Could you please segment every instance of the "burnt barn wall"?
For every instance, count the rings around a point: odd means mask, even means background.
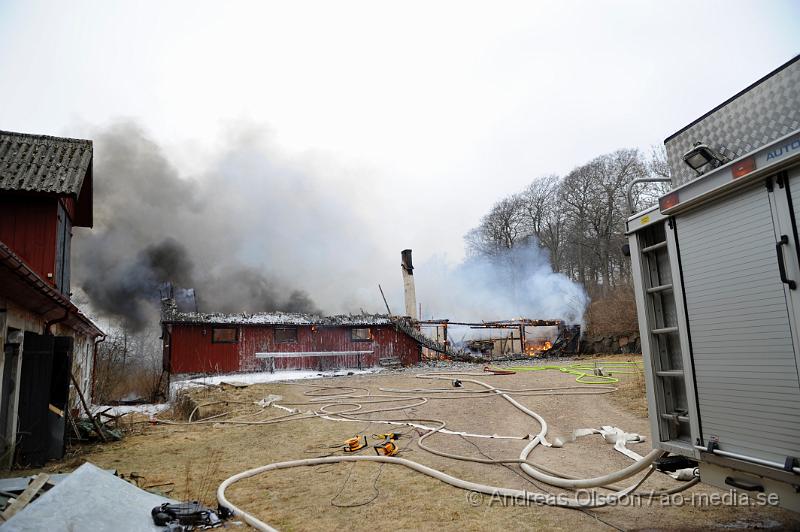
[[[420,349],[417,342],[391,325],[370,326],[373,339],[369,341],[352,341],[351,331],[354,327],[297,326],[297,341],[286,343],[276,341],[275,326],[238,325],[238,341],[234,343],[212,343],[212,325],[174,323],[169,326],[169,370],[174,374],[197,373],[220,373],[240,371],[264,371],[270,368],[269,362],[255,357],[258,352],[315,352],[374,351],[367,355],[362,355],[362,363],[364,367],[376,366],[380,358],[397,357],[404,366],[419,363]],[[340,367],[357,367],[359,358],[355,355],[337,357],[337,360],[315,357],[303,357],[275,360],[275,369],[330,369]]]

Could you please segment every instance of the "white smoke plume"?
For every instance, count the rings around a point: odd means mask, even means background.
[[[455,318],[461,321],[490,321],[519,318],[542,319],[559,319],[571,324],[581,324],[589,299],[584,289],[565,275],[553,272],[547,252],[533,238],[526,245],[503,251],[495,255],[470,257],[456,266],[451,266],[438,257],[421,264],[415,271],[418,300],[422,303],[425,318]]]

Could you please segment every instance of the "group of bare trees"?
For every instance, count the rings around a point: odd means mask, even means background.
[[[162,368],[160,339],[156,333],[151,331],[131,332],[124,325],[118,328],[113,328],[104,341],[99,343],[94,371],[94,404],[106,404],[117,401],[135,401],[156,402],[159,398],[163,376]]]
[[[652,154],[646,158],[638,149],[623,149],[597,157],[563,177],[552,175],[536,179],[524,190],[499,200],[482,219],[479,225],[464,236],[469,255],[495,256],[516,247],[535,243],[548,251],[553,270],[564,274],[584,285],[591,294],[606,295],[616,287],[630,283],[630,263],[622,254],[622,247],[625,242],[625,221],[629,214],[626,197],[627,185],[634,179],[642,177],[669,177],[663,150],[654,149]],[[654,203],[657,196],[666,189],[662,186],[635,187],[633,197],[635,209]]]

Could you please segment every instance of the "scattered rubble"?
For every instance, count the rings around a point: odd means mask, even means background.
[[[152,509],[165,503],[176,503],[176,501],[145,491],[122,479],[87,462],[70,474],[60,476],[59,481],[55,482],[48,475],[40,474],[31,483],[27,492],[40,495],[33,501],[24,501],[24,506],[13,513],[3,525],[5,531],[30,531],[47,530],[51,532],[82,530],[114,530],[119,532],[164,531],[163,527],[155,525],[150,514]],[[20,502],[5,509],[14,508]]]

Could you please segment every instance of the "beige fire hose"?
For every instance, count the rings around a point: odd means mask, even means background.
[[[227,479],[217,489],[217,499],[221,506],[240,516],[250,525],[259,530],[266,532],[278,532],[273,527],[231,503],[225,496],[225,490],[235,482],[273,470],[345,462],[370,461],[401,465],[442,481],[455,487],[495,497],[510,498],[533,503],[553,505],[572,508],[586,508],[603,506],[627,495],[634,490],[648,477],[652,470],[635,484],[624,491],[605,496],[602,500],[586,503],[571,498],[529,491],[498,487],[466,481],[421,464],[402,458],[379,456],[332,456],[327,457],[280,462],[262,466],[239,473]]]
[[[445,422],[440,420],[414,420],[440,423],[438,427],[432,427],[417,441],[420,448],[438,455],[455,459],[483,463],[518,463],[527,474],[540,481],[555,486],[573,490],[594,487],[608,487],[614,482],[628,478],[648,469],[646,474],[631,486],[600,497],[584,501],[569,497],[486,485],[457,478],[443,472],[404,458],[380,456],[335,456],[279,462],[258,467],[237,474],[227,479],[218,487],[217,498],[220,505],[239,515],[250,525],[260,530],[271,531],[275,530],[267,524],[233,504],[225,496],[225,490],[235,482],[273,470],[334,463],[364,461],[388,463],[404,466],[459,488],[496,497],[508,497],[535,503],[573,508],[586,508],[603,506],[629,494],[639,487],[654,470],[652,463],[666,453],[660,450],[653,450],[640,460],[618,471],[594,478],[576,479],[566,475],[556,476],[543,473],[527,458],[538,444],[550,446],[546,439],[548,427],[546,421],[539,415],[513,399],[506,391],[477,380],[461,378],[463,382],[470,382],[483,387],[490,393],[499,395],[540,424],[540,430],[522,451],[519,459],[503,460],[488,460],[472,458],[434,450],[424,445],[424,439],[438,432],[444,432]],[[339,420],[380,422],[389,420],[371,420],[355,418],[354,413],[360,415],[384,411],[398,410],[407,406],[372,410],[361,410],[363,402],[352,400],[343,394],[334,396],[320,397],[322,401],[337,398],[345,401],[326,404],[315,415],[329,419],[335,415]],[[463,377],[464,373],[435,373],[416,376],[425,379],[448,379],[456,374]],[[694,480],[676,489],[668,490],[664,493],[675,493],[696,484]],[[352,408],[335,412],[327,411],[332,406],[351,406]],[[371,399],[375,403],[378,396],[360,396],[352,398]],[[422,401],[414,406],[422,405],[428,400]],[[401,423],[395,419],[392,423]]]
[[[512,398],[489,384],[473,379],[462,379],[462,381],[475,383],[495,392],[523,412],[537,420],[541,427],[540,431],[520,453],[520,467],[530,476],[542,482],[558,487],[569,489],[580,489],[603,486],[633,476],[651,465],[656,460],[667,454],[664,450],[654,449],[640,460],[614,473],[598,477],[586,479],[566,479],[545,474],[533,468],[527,461],[528,457],[536,446],[540,443],[546,446],[551,446],[545,439],[548,428],[546,421],[538,414],[522,405]],[[435,373],[423,376],[419,374],[419,378],[443,379],[453,374],[441,373]]]

